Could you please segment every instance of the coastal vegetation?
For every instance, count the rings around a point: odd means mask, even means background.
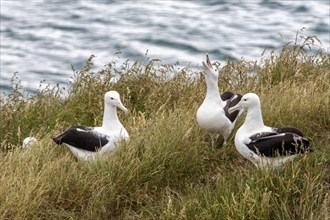
[[[330,213],[330,112],[329,108],[330,86],[330,56],[320,47],[316,38],[297,35],[296,39],[275,50],[265,52],[261,61],[236,60],[217,64],[220,72],[219,87],[221,91],[230,90],[243,94],[253,92],[260,96],[265,124],[274,127],[289,126],[298,127],[312,142],[313,152],[299,156],[293,163],[286,164],[283,169],[264,172],[258,170],[236,151],[233,140],[235,132],[243,122],[245,114],[240,117],[226,146],[212,149],[208,135],[197,127],[195,114],[205,95],[206,88],[202,69],[187,66],[179,69],[177,65],[163,65],[161,61],[149,59],[119,64],[115,60],[100,70],[93,69],[93,55],[88,59],[84,67],[74,72],[70,86],[50,85],[41,87],[39,91],[33,94],[24,93],[16,76],[13,77],[13,91],[0,95],[0,219],[284,219],[330,219]],[[123,103],[129,110],[128,114],[118,112],[121,121],[130,134],[130,141],[121,143],[116,150],[92,162],[76,160],[65,146],[58,146],[50,139],[73,124],[96,126],[101,125],[103,110],[103,95],[110,90],[119,91]],[[22,140],[28,136],[35,136],[39,141],[27,149],[21,149]]]

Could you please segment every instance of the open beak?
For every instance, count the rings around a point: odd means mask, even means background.
[[[231,114],[236,111],[241,109],[241,102],[238,103],[234,106],[228,109],[228,113]]]
[[[210,69],[211,68],[212,70],[212,65],[208,54],[206,54],[206,62],[203,61],[202,63],[203,65],[206,69]]]
[[[129,110],[125,107],[124,106],[121,102],[120,100],[117,106],[117,107],[125,113],[129,112],[127,111]]]

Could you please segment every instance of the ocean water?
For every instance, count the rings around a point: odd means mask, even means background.
[[[11,88],[11,80],[13,73],[17,72],[24,91],[34,92],[38,89],[40,82],[44,80],[52,85],[67,85],[73,74],[71,65],[77,70],[82,67],[91,54],[95,55],[95,70],[116,59],[120,63],[128,59],[133,62],[139,58],[145,59],[147,57],[160,59],[163,64],[173,64],[177,62],[182,66],[189,65],[199,67],[207,51],[213,60],[224,61],[228,59],[237,59],[258,60],[265,49],[272,49],[294,39],[297,31],[304,27],[304,36],[315,35],[320,39],[325,50],[330,52],[330,0],[248,0],[244,1],[220,0],[149,0],[74,0],[70,1],[62,0],[32,0],[28,1],[14,0],[0,0],[1,22],[0,92],[8,92]],[[120,51],[119,57],[115,56],[116,51]]]

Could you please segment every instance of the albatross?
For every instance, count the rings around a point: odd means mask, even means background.
[[[63,143],[68,147],[73,154],[75,156],[79,159],[94,159],[96,155],[101,155],[114,149],[119,141],[124,140],[128,140],[129,136],[127,131],[119,120],[117,113],[117,108],[118,108],[126,113],[128,110],[124,106],[121,101],[119,93],[115,91],[110,91],[105,94],[104,99],[104,108],[103,121],[102,126],[98,127],[92,127],[81,125],[76,125],[71,127],[65,131],[61,134],[53,138],[54,142],[59,145]]]
[[[235,105],[239,102],[241,98],[241,94],[235,94],[229,91],[225,91],[220,96],[218,85],[218,78],[219,74],[217,70],[212,65],[208,54],[206,54],[206,62],[203,61],[202,63],[205,69],[205,77],[207,89],[205,98],[203,102],[199,108],[196,115],[198,124],[199,124],[200,128],[206,131],[210,134],[212,143],[212,147],[215,148],[215,143],[218,136],[222,135],[224,140],[223,145],[225,145],[229,136],[230,135],[238,117],[243,111],[238,110],[231,113],[227,112],[229,108]]]
[[[305,152],[311,151],[310,146],[310,142],[299,129],[292,127],[277,128],[265,126],[263,121],[259,96],[251,92],[244,95],[239,103],[229,109],[229,113],[235,111],[242,109],[247,109],[247,113],[245,121],[241,127],[238,130],[235,136],[235,144],[236,148],[241,155],[252,162],[257,168],[264,169],[268,169],[269,167],[278,168],[288,161],[292,161],[296,156]]]

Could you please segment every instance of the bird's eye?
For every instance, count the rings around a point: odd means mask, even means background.
[[[244,99],[243,100],[243,101],[247,101],[247,98],[246,98]]]
[[[112,100],[115,98],[111,97],[109,98]]]

